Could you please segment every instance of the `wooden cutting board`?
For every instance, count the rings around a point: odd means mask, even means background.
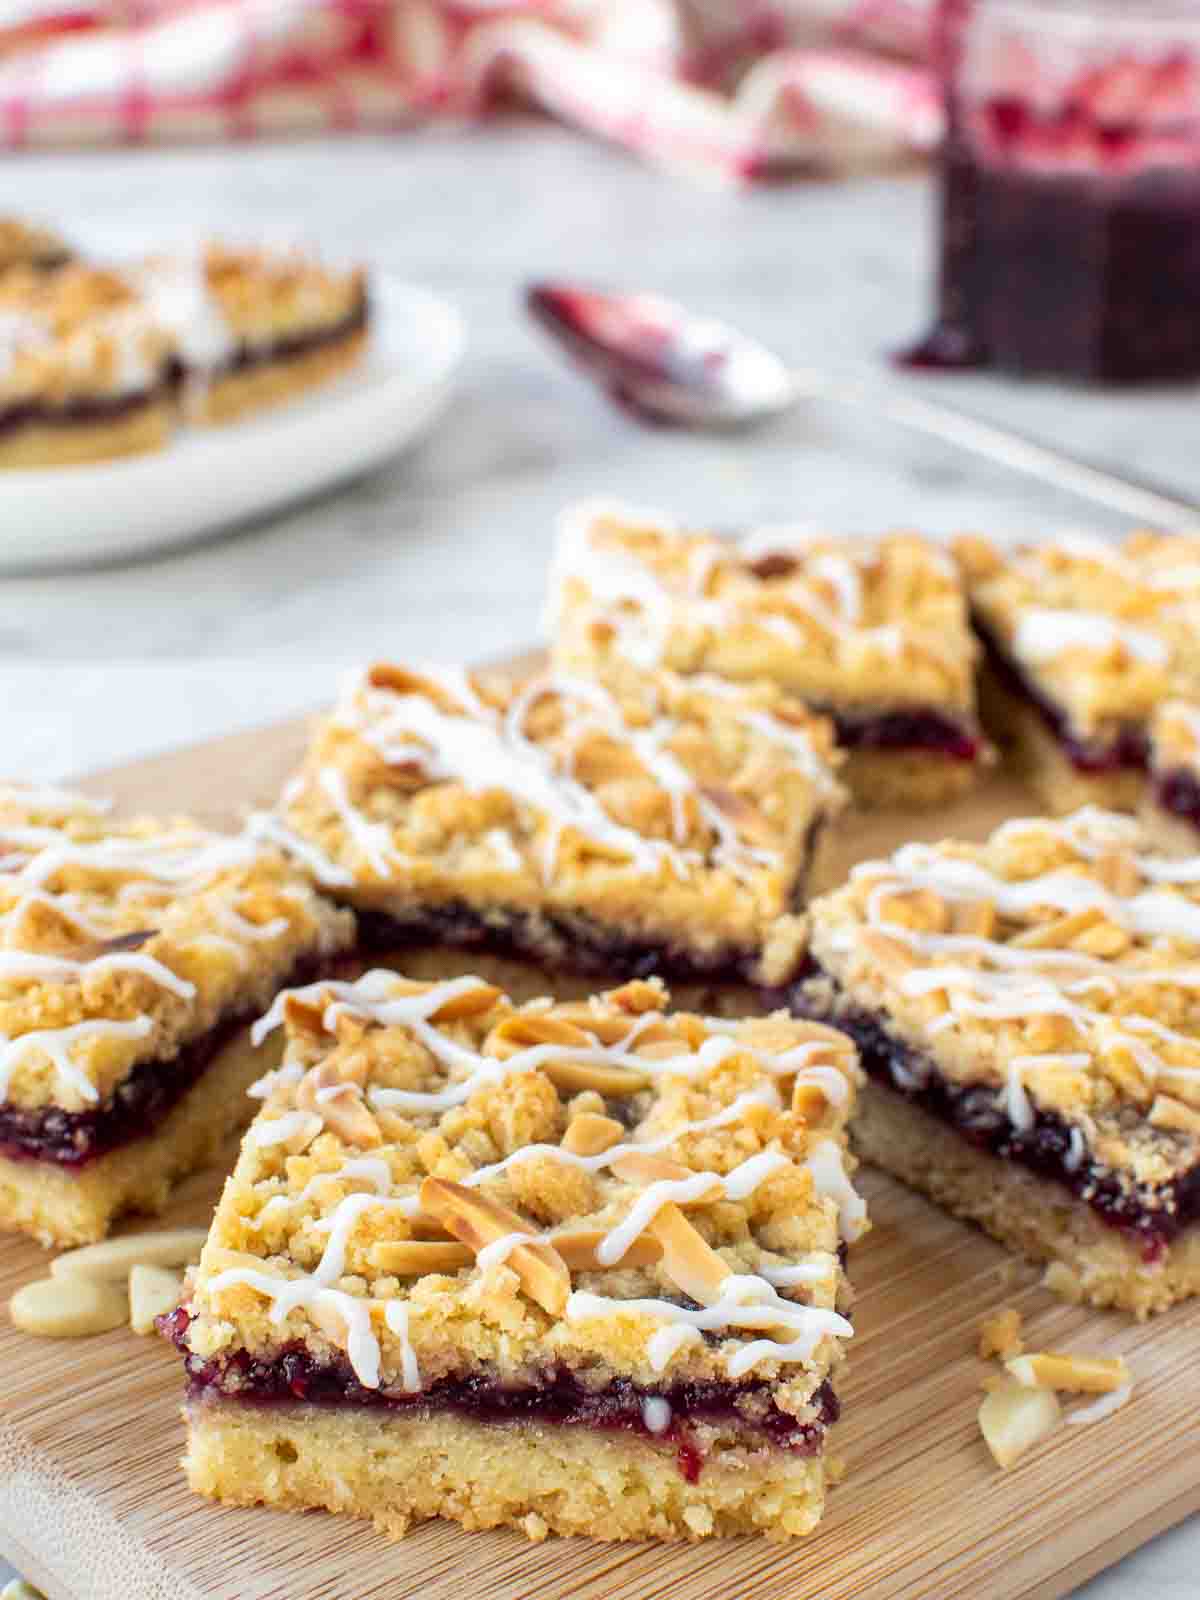
[[[849,1470],[817,1534],[798,1545],[748,1539],[693,1546],[620,1546],[576,1539],[533,1545],[512,1533],[466,1534],[453,1525],[428,1524],[395,1546],[347,1519],[217,1507],[191,1497],[181,1479],[180,1362],[172,1350],[124,1331],[80,1341],[38,1341],[0,1321],[0,1550],[55,1600],[462,1600],[571,1596],[573,1600],[727,1600],[752,1594],[770,1600],[1057,1600],[1098,1570],[1200,1507],[1200,1460],[1193,1424],[1200,1410],[1200,1303],[1178,1309],[1148,1324],[1064,1305],[1038,1287],[1038,1273],[881,1175],[865,1174],[875,1229],[851,1257],[858,1298],[843,1422],[832,1437]],[[994,1467],[975,1426],[984,1365],[974,1355],[979,1318],[1006,1303],[1025,1314],[1031,1345],[1126,1357],[1137,1380],[1133,1402],[1100,1424],[1064,1428],[1007,1475]],[[294,723],[225,739],[99,775],[88,786],[131,808],[193,811],[220,823],[248,804],[269,804],[302,746],[303,727]],[[910,838],[981,835],[1003,817],[1032,809],[1021,791],[998,779],[971,802],[933,816],[864,818],[852,824],[841,867]],[[0,1240],[0,1298],[45,1272],[48,1256],[32,1244]],[[220,1173],[195,1178],[181,1190],[166,1222],[204,1222],[220,1187]]]

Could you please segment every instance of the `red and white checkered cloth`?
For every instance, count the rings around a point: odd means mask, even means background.
[[[940,107],[925,63],[935,0],[0,0],[0,146],[11,148],[125,141],[222,138],[348,128],[399,126],[437,117],[473,117],[515,102],[540,109],[674,169],[736,181],[796,170],[833,170],[900,161],[928,151],[941,135]]]

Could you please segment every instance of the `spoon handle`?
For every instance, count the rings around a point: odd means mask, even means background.
[[[1147,523],[1169,529],[1200,527],[1200,502],[1185,500],[1148,481],[1124,477],[1009,430],[937,402],[888,386],[847,379],[829,379],[810,371],[793,373],[798,392],[837,400],[882,411],[899,424],[957,445],[1010,468]]]

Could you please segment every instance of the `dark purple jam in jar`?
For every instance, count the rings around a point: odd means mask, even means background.
[[[996,367],[1007,371],[1115,383],[1188,379],[1200,375],[1200,7],[1192,0],[1069,0],[943,0],[939,38],[947,108],[947,134],[941,163],[941,258],[938,315],[934,330],[900,360],[913,368]]]

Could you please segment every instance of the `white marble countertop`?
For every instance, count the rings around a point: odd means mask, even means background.
[[[774,189],[742,196],[687,187],[555,129],[513,127],[487,132],[195,150],[44,155],[6,162],[3,206],[102,231],[306,232],[328,246],[429,283],[455,299],[470,319],[472,346],[460,393],[438,432],[409,455],[358,484],[276,521],[164,559],[100,571],[0,581],[0,716],[7,771],[53,778],[309,707],[325,697],[339,666],[375,653],[481,657],[532,638],[554,513],[568,498],[605,491],[719,524],[811,518],[862,530],[904,522],[942,533],[966,526],[1032,533],[1063,525],[1118,529],[1126,519],[855,410],[816,404],[757,434],[701,440],[642,430],[614,412],[562,366],[520,316],[518,290],[529,277],[565,274],[663,289],[771,338],[798,364],[887,376],[879,357],[919,329],[929,294],[928,185],[917,179]],[[1112,396],[971,378],[901,380],[1115,468],[1153,476],[1200,500],[1194,405],[1189,390]],[[1080,1592],[1088,1600],[1195,1600],[1200,1531],[1189,1527],[1164,1537]]]

